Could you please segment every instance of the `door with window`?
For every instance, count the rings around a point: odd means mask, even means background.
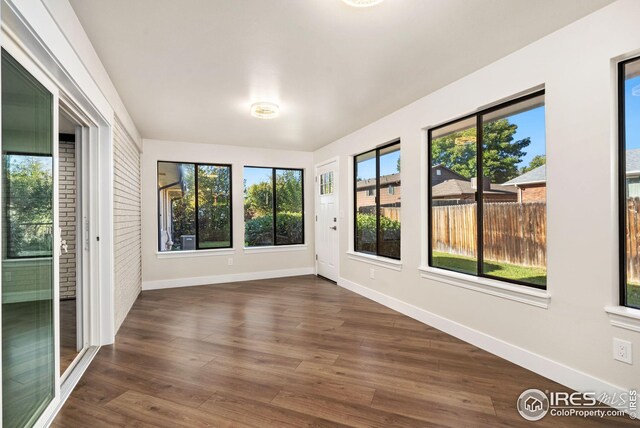
[[[1,94],[2,98],[2,245],[0,250],[2,255],[2,418],[4,427],[18,427],[31,426],[52,409],[59,397],[58,314],[58,267],[59,247],[57,208],[58,201],[57,154],[57,92],[54,85],[34,67],[30,68],[34,75],[6,51],[2,50]]]
[[[316,174],[317,179],[316,186],[316,198],[317,202],[316,217],[316,245],[317,271],[318,275],[337,282],[339,274],[338,272],[339,242],[338,235],[338,188],[337,181],[338,175],[337,166],[337,162],[335,161],[316,168]]]

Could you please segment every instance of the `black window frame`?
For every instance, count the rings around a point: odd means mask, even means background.
[[[493,106],[446,122],[428,129],[427,134],[427,184],[428,240],[428,266],[461,274],[505,282],[543,290],[547,290],[547,284],[543,285],[534,284],[512,279],[491,275],[484,272],[484,261],[483,252],[484,248],[483,235],[483,196],[484,190],[482,185],[477,185],[476,194],[476,230],[477,250],[476,259],[477,264],[476,273],[468,273],[433,265],[433,231],[431,170],[432,162],[432,132],[455,123],[476,117],[475,125],[477,134],[476,143],[476,179],[482,184],[483,170],[483,116],[498,110],[541,96],[545,96],[545,88],[509,100]]]
[[[400,261],[402,256],[402,251],[399,258],[384,254],[380,254],[380,238],[379,240],[380,227],[380,151],[392,146],[397,145],[401,151],[401,139],[397,138],[387,143],[385,143],[370,150],[357,154],[353,156],[353,193],[354,197],[353,202],[353,217],[354,221],[353,228],[353,248],[354,252],[376,256]],[[375,151],[376,175],[376,181],[374,194],[376,207],[376,253],[358,250],[357,241],[357,216],[358,212],[357,199],[357,184],[358,180],[357,175],[358,171],[357,162],[358,157]],[[367,190],[367,196],[369,196]],[[401,248],[401,240],[400,245]]]
[[[304,245],[306,241],[305,230],[305,202],[304,181],[305,172],[304,168],[278,167],[270,167],[250,165],[243,165],[243,173],[245,168],[271,169],[272,199],[272,210],[273,244],[270,246],[281,246]],[[277,195],[276,182],[278,170],[283,171],[298,171],[301,175],[301,197],[302,207],[301,205],[302,213],[302,238],[301,242],[293,243],[278,243],[277,240],[276,228],[277,218],[277,204],[276,199]],[[251,246],[245,248],[259,248],[270,247],[267,245],[262,246]],[[244,209],[244,200],[243,202],[243,211]]]
[[[640,62],[640,56],[636,56],[625,60],[618,63],[617,69],[618,123],[618,217],[619,263],[619,305],[635,309],[640,309],[640,306],[634,306],[629,303],[627,299],[627,256],[626,233],[627,210],[626,175],[626,137],[625,74],[625,66],[631,63]]]
[[[160,219],[161,215],[160,210],[160,202],[159,191],[161,190],[158,184],[158,179],[159,163],[171,163],[183,165],[193,165],[194,167],[195,217],[195,237],[196,241],[195,250],[188,251],[197,251],[233,249],[233,169],[232,164],[218,163],[189,162],[175,161],[171,160],[167,161],[159,159],[156,163],[156,176],[157,220],[158,244],[158,252],[165,253],[179,253],[187,250],[168,250],[162,251],[161,246]],[[229,169],[229,205],[230,227],[229,246],[210,248],[200,248],[199,223],[198,177],[199,166],[225,167]]]

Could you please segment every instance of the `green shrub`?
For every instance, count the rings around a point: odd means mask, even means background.
[[[283,212],[276,215],[276,232],[278,244],[297,243],[302,243],[303,231],[303,226],[302,213]],[[245,222],[245,246],[256,246],[273,245],[273,219],[272,215],[263,215],[251,219]]]
[[[376,216],[373,214],[358,213],[356,220],[356,234],[357,246],[356,250],[374,253],[379,250],[380,254],[400,258],[400,239],[401,225],[400,221],[394,220],[387,217],[380,217],[380,239],[379,248],[376,248]]]

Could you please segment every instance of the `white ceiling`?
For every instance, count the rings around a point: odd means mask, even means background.
[[[144,138],[303,150],[315,150],[465,75],[470,73],[611,2],[606,0],[387,0],[380,5],[365,9],[349,7],[340,0],[70,0],[73,7],[139,130]],[[281,116],[273,120],[260,120],[250,116],[249,106],[256,101],[272,101],[281,105]]]

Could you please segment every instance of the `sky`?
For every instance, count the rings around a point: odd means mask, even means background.
[[[633,149],[640,148],[640,75],[631,79],[625,80],[625,109],[626,139],[626,149]],[[633,89],[636,88],[636,95],[633,95]]]
[[[386,153],[380,157],[380,172],[381,176],[394,174],[398,172],[397,167],[400,156],[401,150],[397,150],[390,153]],[[376,166],[375,161],[375,157],[372,158],[358,164],[358,178],[365,179],[375,178]]]
[[[272,175],[272,168],[257,168],[245,167],[243,173],[244,171],[244,178],[246,181],[246,186],[249,187],[254,184],[264,181],[271,181]]]
[[[527,153],[518,165],[518,168],[528,165],[533,157],[537,155],[544,155],[546,151],[545,120],[545,113],[544,106],[543,106],[508,117],[508,120],[512,123],[517,125],[517,130],[512,141],[517,141],[529,137],[532,143],[523,150]]]

